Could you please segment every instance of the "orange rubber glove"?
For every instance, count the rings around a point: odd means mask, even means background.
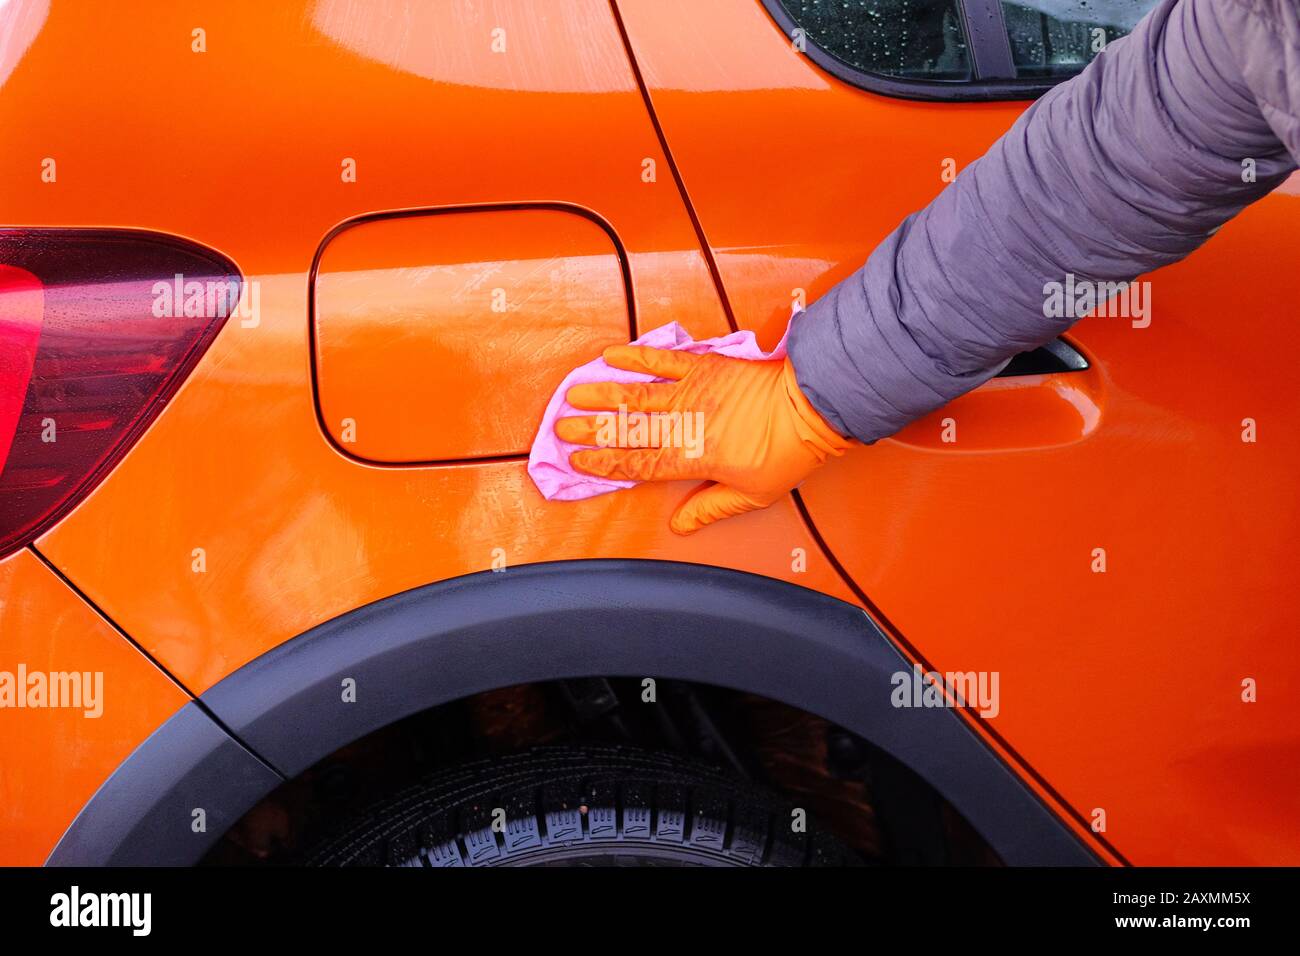
[[[829,457],[841,455],[851,444],[827,423],[800,391],[790,359],[757,361],[636,346],[613,346],[602,357],[611,366],[671,380],[663,383],[595,383],[572,386],[565,397],[573,407],[606,414],[558,419],[554,430],[560,439],[597,448],[575,452],[569,459],[574,468],[589,474],[621,480],[648,481],[691,479],[717,482],[694,492],[674,513],[669,527],[678,534],[688,534],[723,518],[768,507],[794,488]]]

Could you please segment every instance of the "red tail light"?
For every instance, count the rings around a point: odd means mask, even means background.
[[[85,496],[156,417],[237,305],[242,281],[235,264],[212,250],[184,240],[147,232],[77,229],[0,229],[0,557],[32,542]]]

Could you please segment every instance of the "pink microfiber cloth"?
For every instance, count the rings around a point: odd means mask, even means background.
[[[529,457],[528,472],[544,497],[549,500],[578,500],[634,486],[636,482],[611,479],[583,474],[574,470],[569,463],[569,455],[583,447],[559,439],[554,433],[555,421],[560,418],[594,413],[573,408],[564,398],[573,385],[609,381],[623,383],[668,381],[648,374],[613,368],[598,358],[568,373],[547,405]],[[748,360],[781,359],[785,357],[787,332],[772,352],[763,352],[751,331],[734,332],[724,336],[696,341],[675,321],[645,333],[631,344],[670,350],[681,350],[697,354],[712,353]]]

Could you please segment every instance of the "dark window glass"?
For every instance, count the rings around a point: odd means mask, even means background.
[[[1018,77],[1060,79],[1078,73],[1111,41],[1127,34],[1157,0],[1004,0],[1002,6]]]
[[[970,77],[969,56],[955,0],[778,0],[783,8],[804,32],[805,40],[858,71],[908,79],[929,80],[962,80]]]

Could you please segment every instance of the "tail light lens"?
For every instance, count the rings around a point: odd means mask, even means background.
[[[63,229],[0,229],[0,557],[29,544],[82,499],[151,423],[193,367],[239,301],[243,280],[234,264],[213,250],[173,237],[138,231]]]

